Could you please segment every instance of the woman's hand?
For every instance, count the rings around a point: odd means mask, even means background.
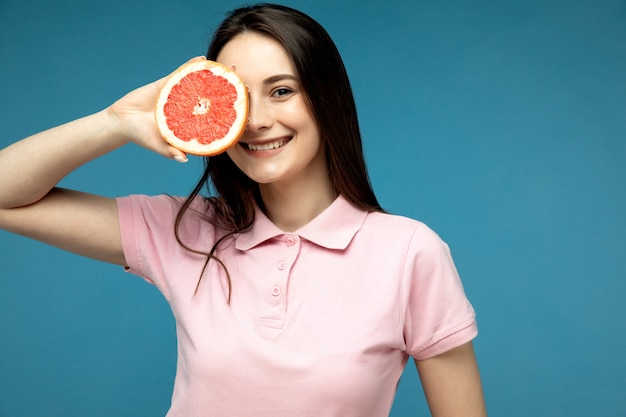
[[[110,116],[116,120],[117,133],[126,140],[137,144],[169,158],[173,158],[181,162],[187,159],[185,153],[173,147],[164,141],[156,125],[154,114],[155,105],[160,91],[169,77],[165,77],[159,80],[132,91],[120,99],[107,109]],[[205,57],[195,57],[189,61],[201,60]]]

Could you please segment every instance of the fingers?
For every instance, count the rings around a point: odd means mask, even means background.
[[[185,153],[169,145],[168,149],[170,153],[172,159],[180,163],[185,163],[189,160],[188,159]]]
[[[206,57],[204,56],[197,56],[192,58],[188,61],[191,62],[206,60]]]
[[[168,143],[162,135],[157,126],[155,125],[146,129],[142,133],[138,132],[138,141],[135,141],[138,145],[150,150],[166,158],[174,160],[181,163],[184,163],[188,161],[186,153]]]
[[[180,163],[184,163],[188,161],[186,153],[170,145],[160,134],[157,129],[157,133],[151,133],[143,137],[141,141],[137,142],[137,144],[162,156]]]

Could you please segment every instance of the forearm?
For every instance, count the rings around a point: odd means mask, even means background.
[[[12,208],[28,205],[39,201],[65,176],[80,166],[124,144],[125,140],[119,132],[117,119],[107,109],[94,114],[36,134],[13,144],[0,151],[0,208]]]

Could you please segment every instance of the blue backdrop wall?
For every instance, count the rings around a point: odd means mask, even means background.
[[[425,221],[449,243],[478,316],[480,333],[475,343],[491,416],[626,416],[626,191],[626,1],[620,0],[440,1],[376,1],[296,0],[285,2],[312,15],[330,31],[343,55],[355,89],[372,181],[385,209]],[[79,257],[0,231],[0,416],[159,416],[166,412],[172,386],[176,352],[174,325],[167,305],[155,288],[115,267]],[[213,27],[237,1],[91,0],[0,0],[0,143],[2,147],[35,132],[103,108],[129,90],[164,75],[189,58],[203,53]],[[199,161],[181,165],[128,145],[69,176],[62,185],[112,196],[133,193],[187,194],[200,171]],[[412,363],[401,383],[392,416],[429,415]]]

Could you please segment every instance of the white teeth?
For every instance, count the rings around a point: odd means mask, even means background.
[[[269,143],[263,144],[252,144],[250,143],[246,144],[249,149],[253,151],[264,151],[269,150],[276,149],[285,145],[288,141],[287,139],[282,139],[277,141]]]

